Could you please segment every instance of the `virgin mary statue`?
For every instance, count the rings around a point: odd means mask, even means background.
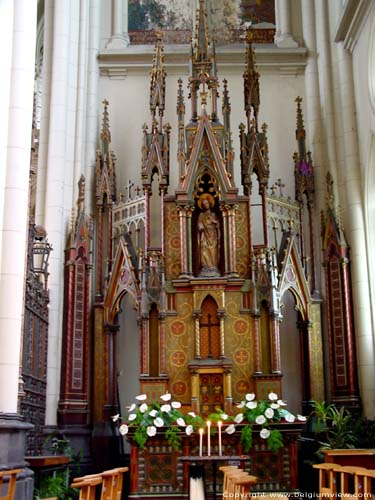
[[[198,206],[201,210],[198,219],[197,230],[198,228],[198,244],[199,266],[200,271],[199,276],[206,277],[215,277],[220,276],[219,268],[220,250],[220,223],[215,213],[211,210],[213,207],[215,202],[213,196],[208,193],[204,193],[199,197]]]

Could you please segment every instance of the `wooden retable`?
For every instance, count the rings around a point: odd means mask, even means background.
[[[250,457],[247,455],[233,455],[227,456],[213,455],[211,456],[182,456],[178,458],[183,462],[186,462],[192,464],[200,464],[211,463],[212,467],[213,491],[213,500],[217,500],[217,494],[216,490],[217,484],[217,464],[220,462],[242,462],[248,460]]]

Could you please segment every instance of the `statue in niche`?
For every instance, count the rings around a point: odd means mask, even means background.
[[[200,277],[216,277],[220,276],[219,268],[220,250],[220,223],[215,213],[211,210],[215,203],[213,196],[208,193],[204,193],[199,197],[198,206],[201,210],[198,219],[197,227],[198,231],[198,248]]]

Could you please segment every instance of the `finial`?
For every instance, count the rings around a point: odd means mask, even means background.
[[[150,110],[153,117],[155,117],[157,109],[158,109],[160,119],[163,115],[165,107],[165,84],[166,74],[164,66],[164,61],[162,39],[162,34],[161,30],[156,31],[157,39],[154,49],[153,61],[151,73],[150,92]],[[162,120],[160,120],[160,128],[162,125]]]
[[[105,143],[109,144],[111,141],[111,135],[109,125],[109,116],[108,109],[109,103],[107,99],[105,99],[101,102],[104,106],[103,116],[102,121],[102,125],[101,140]]]
[[[181,114],[185,113],[185,109],[184,98],[183,90],[182,86],[183,82],[181,78],[178,81],[177,101],[177,114]]]
[[[301,139],[305,139],[306,135],[306,133],[304,127],[304,123],[301,105],[302,101],[302,99],[299,95],[295,100],[297,104],[297,111],[296,132],[296,138],[298,142]]]
[[[254,51],[252,47],[252,43],[253,35],[249,29],[247,35],[248,46],[246,60],[247,58],[246,68],[243,76],[244,80],[244,106],[248,119],[248,128],[250,128],[251,113],[255,120],[255,128],[258,133],[258,115],[260,103],[259,86],[259,74],[256,69]]]
[[[326,179],[326,198],[328,207],[332,210],[334,210],[335,200],[333,186],[333,180],[331,175],[330,172],[327,172]]]
[[[207,30],[207,24],[206,17],[205,4],[204,0],[199,0],[199,4],[196,16],[195,44],[195,52],[194,56],[195,62],[205,62],[209,61],[209,55],[208,51],[209,47],[209,42]]]
[[[78,185],[79,194],[78,195],[78,215],[80,215],[84,210],[85,190],[85,176],[82,174],[79,180]]]

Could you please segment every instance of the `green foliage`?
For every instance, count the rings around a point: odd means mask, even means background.
[[[179,428],[175,427],[171,427],[166,430],[165,435],[166,438],[169,445],[171,446],[173,450],[177,451],[180,449],[181,441],[181,435],[179,431]]]
[[[240,441],[242,445],[245,452],[245,454],[249,452],[252,445],[253,439],[252,430],[252,426],[248,425],[244,426],[241,432],[241,436]]]
[[[140,426],[136,428],[134,435],[134,441],[138,444],[140,448],[144,448],[148,438],[146,427]]]
[[[56,471],[47,475],[43,475],[40,484],[40,488],[34,490],[34,496],[37,500],[40,499],[52,497],[57,497],[58,499],[62,499],[77,498],[79,493],[77,489],[72,488],[68,485],[69,483],[69,471]]]
[[[338,408],[333,404],[328,404],[324,402],[313,401],[313,406],[314,410],[312,416],[314,423],[315,431],[321,439],[320,443],[321,445],[320,450],[324,449],[345,448],[353,448],[355,444],[355,435],[353,431],[352,415],[344,407]]]
[[[280,431],[276,429],[272,429],[269,437],[267,440],[267,445],[269,450],[275,452],[275,453],[279,451],[283,446],[283,442],[282,435]]]

